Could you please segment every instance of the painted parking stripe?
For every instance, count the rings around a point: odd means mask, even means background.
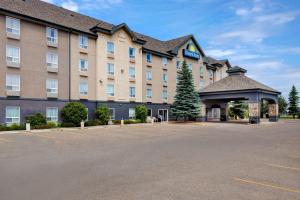
[[[235,177],[234,180],[238,182],[242,182],[243,183],[256,185],[272,188],[280,190],[288,191],[289,192],[296,193],[300,194],[300,190],[290,188],[282,186],[275,185],[268,183],[258,182],[256,181],[243,179]]]
[[[274,164],[267,164],[270,166],[280,168],[292,170],[300,171],[300,168],[291,167],[285,166]]]

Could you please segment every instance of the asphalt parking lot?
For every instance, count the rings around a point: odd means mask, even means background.
[[[74,200],[189,200],[209,199],[213,200],[254,199],[285,200],[300,199],[300,121],[281,121],[277,123],[264,123],[260,125],[251,125],[216,123],[181,124],[177,125],[171,124],[99,128],[95,128],[84,130],[42,131],[38,133],[26,133],[4,134],[0,135],[0,200],[51,200],[55,199]]]

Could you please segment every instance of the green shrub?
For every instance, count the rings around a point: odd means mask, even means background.
[[[40,113],[36,113],[35,115],[28,116],[26,117],[26,121],[28,124],[29,122],[32,127],[33,127],[41,125],[46,125],[47,123],[46,117],[44,115]]]
[[[131,119],[129,120],[124,120],[124,124],[133,124],[142,123],[142,121],[138,119],[134,120],[136,119]]]
[[[61,114],[62,120],[64,125],[69,125],[73,124],[73,126],[79,126],[81,121],[85,121],[87,117],[87,112],[86,108],[82,103],[78,102],[70,102],[62,109]]]
[[[147,116],[147,109],[144,105],[140,105],[136,107],[135,110],[135,118],[139,120],[144,123],[146,122]]]
[[[85,126],[95,126],[100,125],[100,122],[97,120],[90,120],[86,122],[85,121]]]
[[[68,122],[62,122],[61,125],[61,127],[76,127],[76,125],[72,123]],[[78,124],[78,126],[79,126],[79,125]]]
[[[121,124],[121,120],[113,120],[113,122],[112,120],[113,124],[117,125]]]
[[[300,120],[300,112],[298,112],[297,115]]]
[[[95,109],[95,116],[98,121],[99,119],[100,125],[107,125],[109,120],[110,120],[110,116],[108,107],[106,106],[102,106]]]
[[[53,128],[57,127],[57,123],[55,122],[48,122],[47,124],[49,128]]]
[[[0,131],[5,131],[20,130],[24,130],[26,129],[25,125],[21,124],[23,125],[13,124],[9,126],[4,125],[0,125]]]

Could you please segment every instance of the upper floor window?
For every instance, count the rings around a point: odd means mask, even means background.
[[[165,83],[168,82],[168,76],[165,72],[162,77],[164,83],[165,81]]]
[[[191,63],[189,64],[188,65],[189,70],[193,71],[192,70],[192,64]]]
[[[58,108],[56,107],[47,107],[46,114],[47,121],[56,122],[58,122]]]
[[[167,65],[168,61],[169,60],[165,57],[162,57],[162,63],[163,65]]]
[[[115,120],[115,109],[113,108],[109,108],[109,113],[111,120]]]
[[[176,68],[179,69],[181,68],[181,61],[178,61],[177,59],[176,64]]]
[[[202,66],[200,66],[199,71],[200,75],[203,76],[204,74],[204,67]]]
[[[146,91],[146,97],[148,98],[152,98],[152,89],[148,88]]]
[[[200,81],[199,87],[200,85],[200,88],[204,88],[205,86],[205,82],[202,78]]]
[[[110,63],[108,63],[107,66],[107,74],[110,75],[114,75],[114,64]]]
[[[20,75],[12,74],[7,74],[6,77],[6,90],[11,91],[20,91]]]
[[[79,38],[79,47],[85,49],[89,48],[88,47],[88,37],[86,36],[80,35]]]
[[[135,78],[135,67],[129,67],[129,78]]]
[[[58,68],[58,55],[54,53],[47,53],[47,62],[46,60],[47,64],[47,67],[54,68]]]
[[[58,30],[54,28],[48,27],[47,28],[47,41],[51,43],[57,43],[58,39]]]
[[[112,42],[107,42],[107,53],[114,54],[114,43]]]
[[[223,77],[223,72],[221,68],[220,70],[220,79],[224,78]]]
[[[152,54],[150,53],[146,53],[146,62],[151,63],[152,59]]]
[[[6,109],[5,117],[6,119],[6,123],[7,125],[18,124],[20,123],[20,107],[18,106],[7,106]]]
[[[6,31],[7,33],[11,33],[16,35],[20,35],[20,20],[18,19],[13,18],[9,17],[6,17]]]
[[[20,48],[18,47],[16,47],[8,45],[6,47],[6,61],[9,62],[16,63],[20,63]]]
[[[129,50],[129,58],[135,58],[135,48],[130,47]]]
[[[79,91],[80,95],[87,95],[88,93],[88,83],[84,81],[83,81],[79,83]]]
[[[167,90],[163,90],[162,94],[162,98],[163,100],[167,100],[168,98],[168,94]]]
[[[135,87],[129,87],[129,96],[132,98],[134,98],[136,94],[136,92]]]
[[[46,89],[48,93],[50,93],[57,94],[58,92],[58,80],[54,79],[47,79],[46,84]]]
[[[212,78],[213,78],[213,70],[209,69],[211,70],[208,70],[209,77]]]
[[[84,59],[80,59],[79,62],[79,71],[87,71],[88,69],[88,61]]]
[[[134,119],[135,117],[135,108],[129,108],[129,119]]]
[[[107,95],[110,96],[114,96],[114,85],[112,84],[108,84],[107,87]]]
[[[150,81],[152,80],[152,71],[147,71],[146,74],[146,79]]]

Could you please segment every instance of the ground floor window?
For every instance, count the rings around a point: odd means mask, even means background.
[[[20,107],[16,106],[9,106],[7,107],[6,108],[6,124],[8,125],[15,124],[19,124],[20,122]]]
[[[147,116],[152,117],[152,109],[147,109]]]
[[[46,113],[46,115],[47,121],[54,122],[58,122],[58,108],[56,107],[48,107]]]
[[[111,120],[115,120],[115,109],[113,108],[109,108],[109,112]]]
[[[135,117],[135,108],[129,108],[129,119],[134,119]]]

